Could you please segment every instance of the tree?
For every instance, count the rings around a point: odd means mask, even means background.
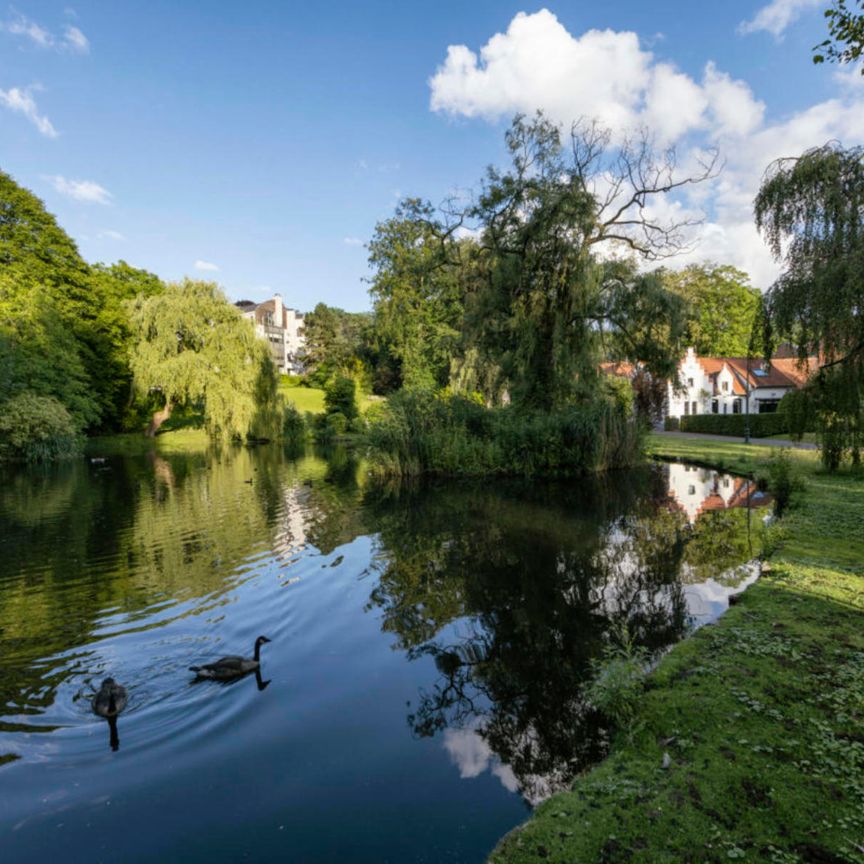
[[[369,263],[376,271],[371,281],[370,292],[374,301],[375,339],[399,362],[402,386],[414,389],[426,389],[444,386],[448,380],[451,359],[458,344],[463,310],[454,226],[446,229],[429,203],[409,198],[400,203],[393,217],[376,225],[375,234],[369,245]]]
[[[517,116],[505,138],[513,164],[506,173],[490,167],[479,201],[465,215],[478,224],[479,250],[466,297],[466,345],[476,349],[482,372],[474,378],[503,382],[515,404],[546,410],[597,394],[598,365],[604,351],[644,362],[651,373],[663,378],[674,374],[682,327],[681,302],[667,291],[657,275],[640,272],[633,257],[614,258],[615,250],[653,262],[685,249],[688,222],[665,221],[651,215],[650,199],[714,175],[716,156],[711,156],[695,176],[679,176],[672,151],[658,156],[645,136],[613,147],[610,133],[596,124],[574,123],[565,148],[559,128],[539,115],[532,121]]]
[[[77,394],[79,383],[87,392],[87,407],[77,395],[73,404],[53,385],[49,392],[64,404],[74,419],[88,429],[103,428],[118,428],[129,403],[131,377],[127,353],[129,331],[128,316],[123,301],[142,291],[149,294],[162,289],[157,277],[124,264],[90,266],[84,261],[72,239],[63,231],[38,197],[18,185],[10,176],[0,171],[0,265],[3,275],[0,297],[7,362],[12,349],[21,354],[15,362],[18,390],[29,387],[28,376],[35,376],[43,382],[33,384],[34,392],[45,395],[44,379],[69,375]],[[42,352],[41,361],[32,347],[38,343]],[[17,330],[19,336],[12,338],[10,331]],[[27,330],[27,339],[19,338]]]
[[[847,0],[835,0],[834,5],[825,11],[830,37],[813,48],[813,63],[822,64],[826,59],[844,64],[856,62],[864,53],[864,0],[852,0],[847,5]],[[856,4],[861,11],[857,13],[849,9]],[[860,71],[864,75],[864,65]]]
[[[731,266],[706,263],[699,265],[691,265],[680,271],[664,271],[663,277],[666,288],[682,298],[687,305],[685,339],[688,345],[693,347],[700,356],[746,356],[760,300],[760,291],[750,286],[747,274]]]
[[[256,337],[251,323],[245,320],[214,283],[184,279],[182,283],[170,284],[163,293],[148,297],[139,295],[131,304],[131,322],[135,339],[131,352],[131,366],[136,387],[141,394],[158,394],[163,407],[153,414],[147,434],[153,436],[178,405],[200,406],[210,435],[224,440],[246,436],[261,422],[260,408],[275,400],[275,371],[267,345]]]
[[[766,314],[773,331],[793,339],[801,363],[818,351],[821,365],[806,392],[816,411],[822,434],[823,458],[829,468],[836,468],[845,451],[858,463],[864,428],[862,389],[864,385],[864,147],[844,150],[838,143],[831,143],[805,152],[801,157],[780,159],[770,165],[755,201],[756,224],[783,270],[766,297]]]
[[[366,369],[368,352],[369,331],[372,324],[372,316],[368,313],[353,313],[319,302],[314,309],[306,315],[304,324],[305,344],[304,362],[308,370],[308,377],[310,382],[323,387],[336,375],[345,375],[363,378],[368,374]]]

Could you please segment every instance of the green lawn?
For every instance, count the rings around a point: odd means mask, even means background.
[[[572,790],[544,802],[530,821],[506,837],[491,856],[493,862],[768,862],[864,862],[864,480],[849,474],[823,475],[815,451],[791,451],[790,456],[806,486],[790,513],[768,531],[773,552],[767,571],[720,620],[674,648],[650,677],[631,736],[618,734],[609,759],[576,781]],[[656,456],[688,459],[747,472],[762,468],[775,448],[712,441],[651,436],[648,449]]]
[[[283,380],[279,386],[279,391],[287,402],[293,403],[298,410],[302,413],[310,412],[315,414],[324,413],[324,391],[320,389],[289,385]],[[365,412],[371,404],[381,401],[381,397],[358,394],[358,406],[361,412]]]

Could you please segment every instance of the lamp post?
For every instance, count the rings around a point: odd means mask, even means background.
[[[745,445],[750,443],[750,403],[751,383],[750,385],[752,345],[748,345],[747,361],[746,368],[745,393],[745,418],[744,422],[745,440]]]

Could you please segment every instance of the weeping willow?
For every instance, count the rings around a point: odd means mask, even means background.
[[[820,433],[824,464],[834,471],[846,456],[859,465],[864,427],[864,233],[864,147],[844,149],[834,142],[806,152],[801,157],[778,160],[769,167],[755,202],[756,224],[784,271],[768,292],[766,309],[774,332],[792,339],[802,363],[812,354],[819,355],[819,368],[806,389],[797,414],[814,416]]]
[[[136,388],[142,396],[156,398],[161,406],[154,414],[148,432],[153,436],[176,408],[182,405],[200,408],[209,434],[216,440],[227,440],[249,436],[274,437],[280,421],[275,370],[266,344],[257,338],[251,323],[243,319],[215,284],[186,279],[181,283],[169,285],[164,293],[153,297],[138,297],[132,304],[131,317],[134,339],[130,360]]]

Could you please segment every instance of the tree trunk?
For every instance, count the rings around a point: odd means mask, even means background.
[[[161,410],[154,413],[147,430],[145,434],[148,437],[154,438],[163,423],[170,418],[173,407],[171,401],[166,401],[165,407]]]

